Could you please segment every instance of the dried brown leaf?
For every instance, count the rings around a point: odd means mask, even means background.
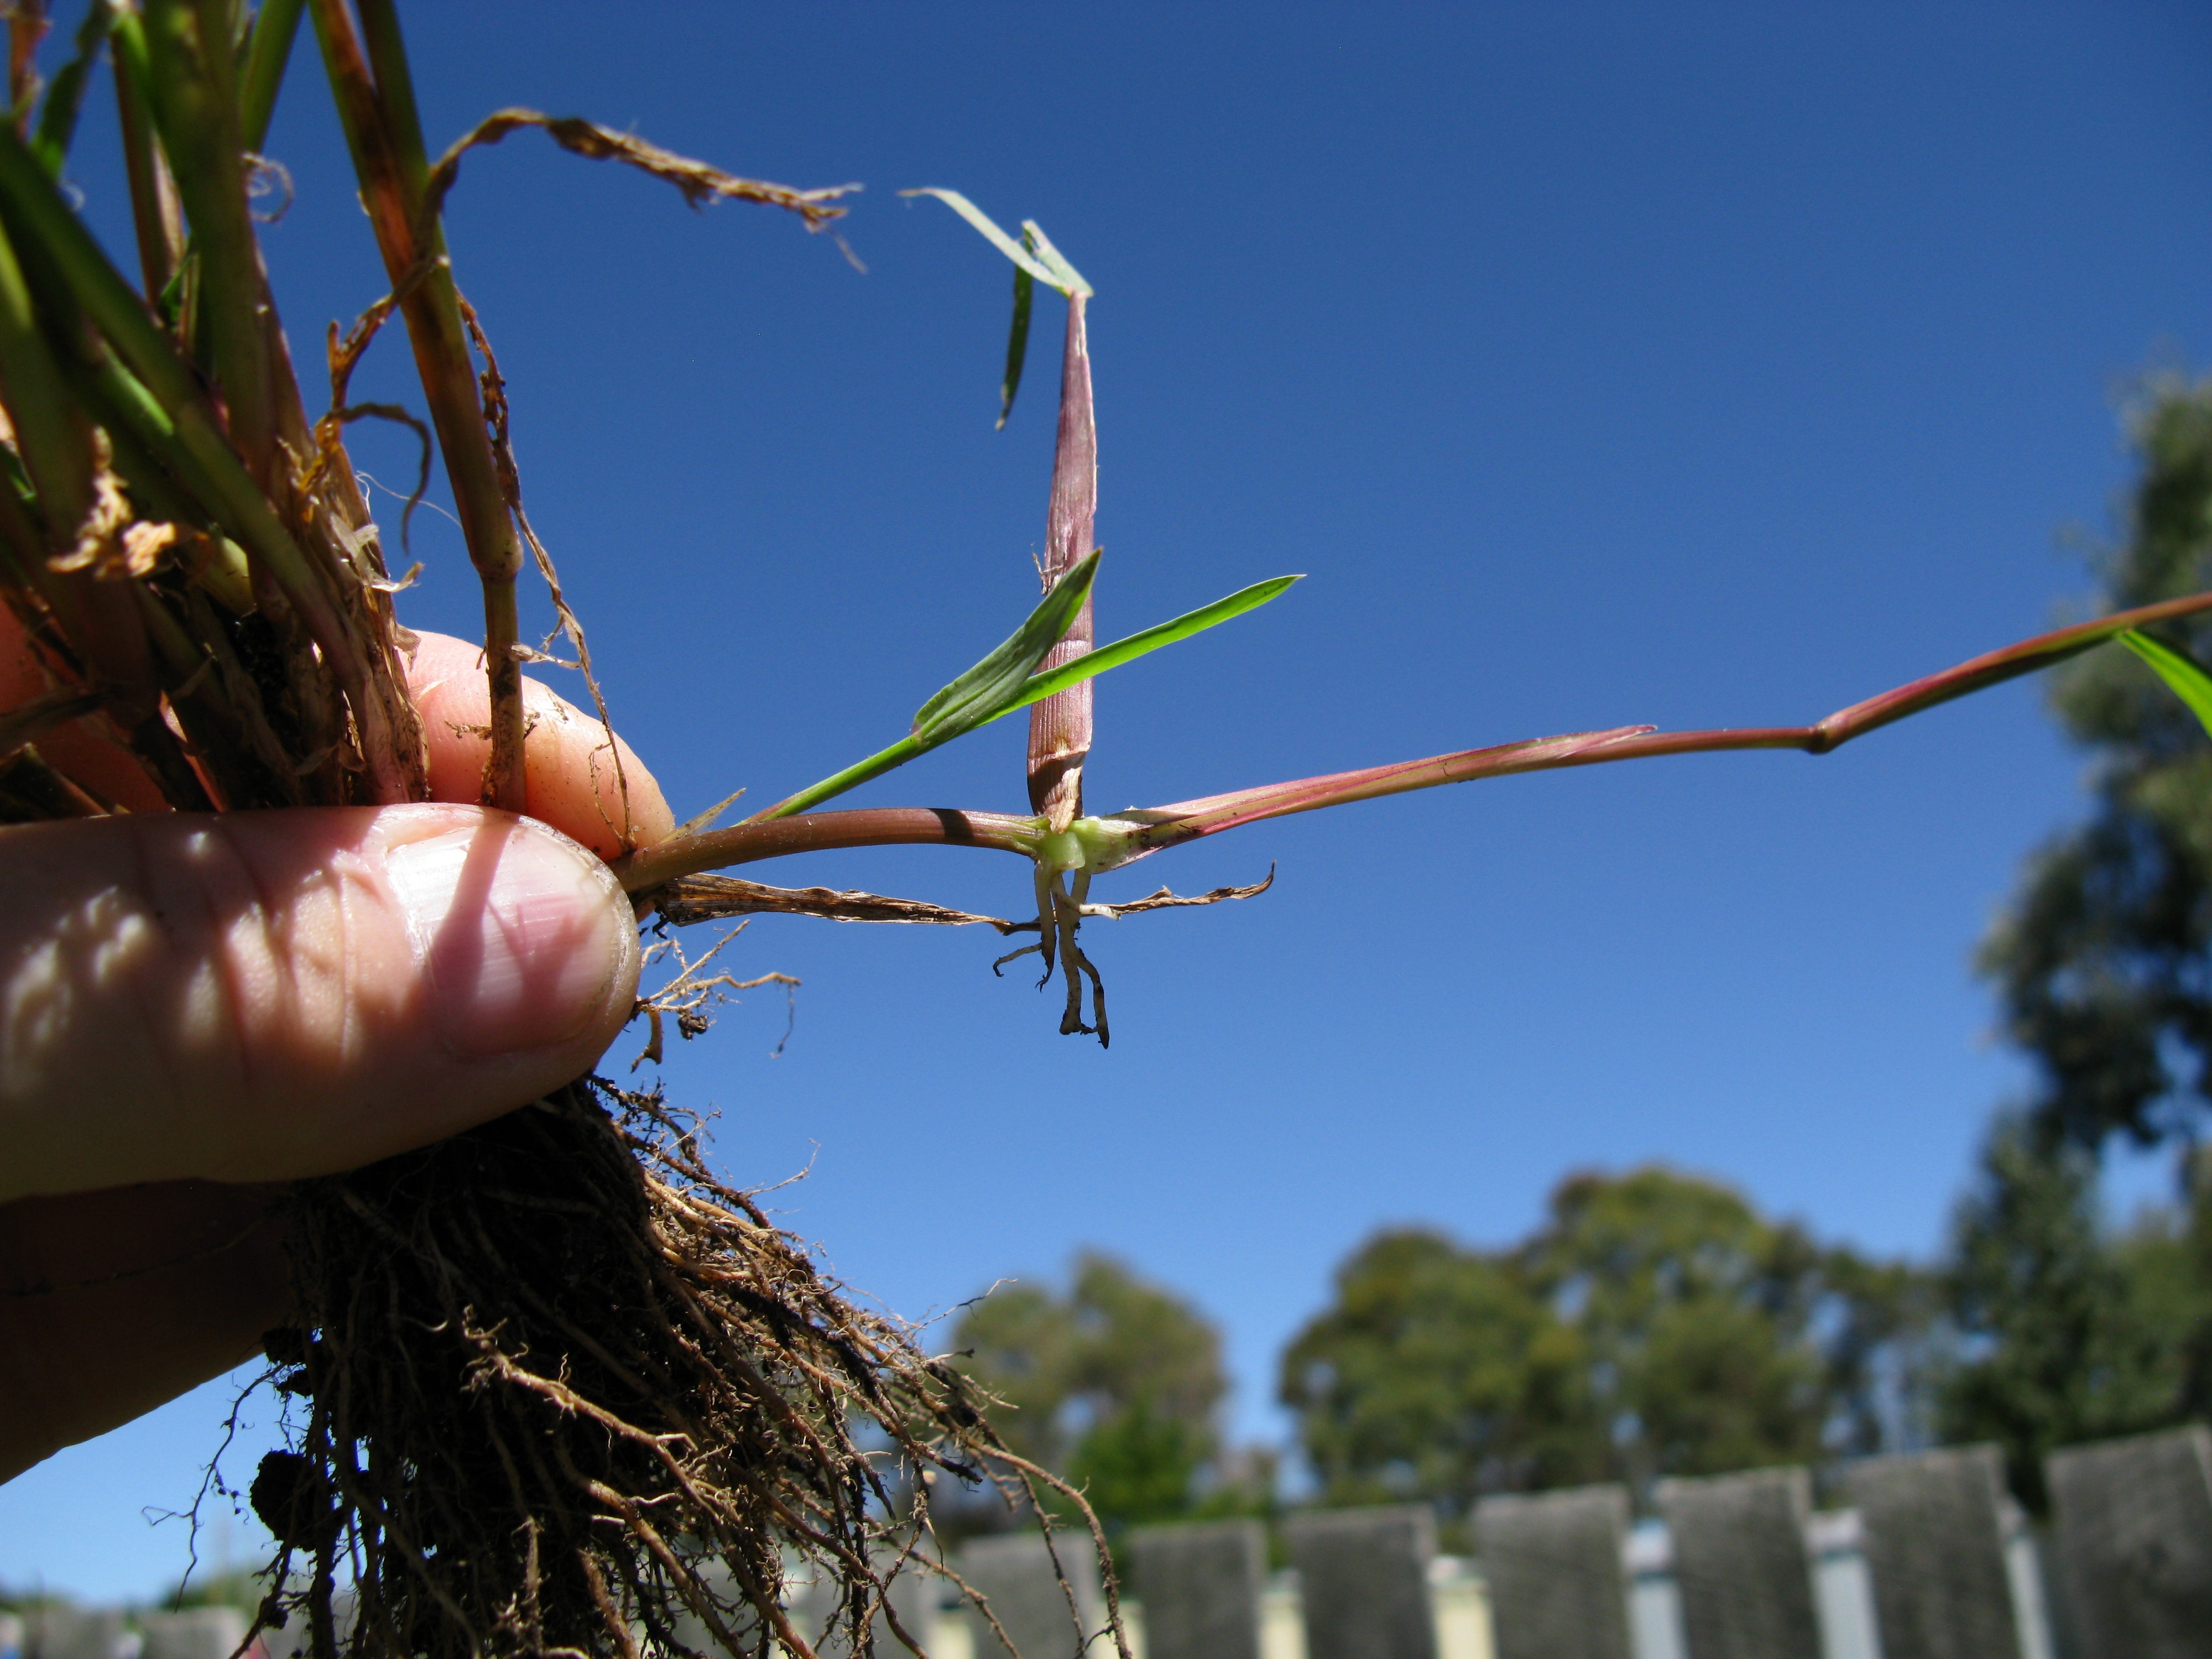
[[[589,159],[618,161],[675,185],[695,208],[714,199],[741,199],[781,207],[801,215],[810,231],[818,230],[847,210],[830,204],[838,198],[861,188],[856,184],[806,191],[734,176],[715,167],[578,118],[555,118],[528,109],[511,108],[495,112],[450,147],[429,173],[418,222],[433,223],[458,175],[461,156],[472,147],[498,143],[512,132],[523,128],[540,129],[564,149]]]
[[[819,887],[792,890],[722,876],[695,875],[672,880],[656,895],[656,908],[663,919],[679,927],[750,914],[785,914],[816,916],[836,921],[956,926],[989,925],[1003,934],[1037,926],[951,908],[927,902],[853,890],[842,891]]]

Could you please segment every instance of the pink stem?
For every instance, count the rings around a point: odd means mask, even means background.
[[[2212,592],[2146,605],[2049,633],[2004,647],[1845,708],[1810,726],[1662,732],[1650,727],[1628,727],[1527,742],[1268,786],[1116,816],[1141,825],[1134,856],[1266,818],[1475,778],[1664,756],[1764,749],[1798,749],[1819,756],[1889,723],[2078,655],[2129,629],[2212,609]]]
[[[1093,549],[1097,495],[1097,451],[1093,398],[1085,328],[1085,296],[1079,291],[1069,295],[1060,400],[1042,585],[1048,589]],[[1029,794],[1032,810],[1060,830],[1082,812],[1082,769],[1093,741],[1093,683],[1086,681],[1032,705],[1027,759]],[[1095,638],[1092,599],[1087,596],[1072,627],[1040,663],[1037,672],[1054,668],[1092,650]]]
[[[1034,820],[1001,814],[918,808],[872,808],[799,815],[775,820],[757,820],[695,836],[676,837],[616,860],[612,867],[629,892],[643,892],[680,876],[799,853],[871,846],[937,843],[1025,853],[1036,835]]]
[[[2130,629],[2212,611],[2212,591],[2121,611],[2008,646],[1839,710],[1812,725],[1661,732],[1650,726],[1632,726],[1534,739],[1244,789],[1159,807],[1114,814],[1109,823],[1129,826],[1122,864],[1171,846],[1263,819],[1455,782],[1541,770],[1664,756],[1764,749],[1799,749],[1817,756],[1895,720],[2077,655]],[[873,845],[929,842],[1030,854],[1040,830],[1036,820],[997,814],[908,808],[873,809],[802,815],[672,840],[632,854],[615,866],[629,891],[641,892],[680,875],[802,852]]]

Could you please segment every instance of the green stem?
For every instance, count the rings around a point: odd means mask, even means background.
[[[10,413],[17,451],[33,484],[50,537],[57,540],[74,534],[91,501],[92,449],[90,431],[67,398],[60,371],[40,327],[26,274],[4,230],[0,230],[0,398]]]
[[[408,59],[393,0],[356,0],[362,36],[385,120],[386,134],[404,185],[418,198],[428,179],[429,165]]]
[[[263,0],[254,21],[240,91],[240,131],[246,149],[257,153],[262,150],[302,15],[303,0]]]
[[[185,250],[180,206],[167,161],[154,131],[147,88],[151,72],[136,16],[120,18],[113,34],[114,70],[121,142],[131,200],[135,234],[147,301],[157,306],[177,274]]]
[[[101,349],[93,359],[66,362],[78,395],[108,432],[114,452],[114,466],[131,487],[134,505],[143,516],[197,526],[215,516],[204,503],[225,493],[209,477],[192,449],[182,441],[177,424],[144,388],[110,353]],[[249,574],[234,544],[217,535],[215,549],[198,575],[203,585],[234,615],[245,615],[254,609]]]
[[[269,302],[249,206],[234,69],[222,0],[148,0],[142,21],[150,68],[151,106],[163,146],[172,161],[200,269],[199,314],[195,340],[204,366],[222,392],[231,441],[263,491],[273,491],[276,459],[270,362],[262,313]]]
[[[20,138],[0,128],[0,222],[15,243],[36,246],[42,265],[67,292],[57,297],[82,308],[172,426],[166,435],[150,425],[140,433],[177,479],[246,552],[295,610],[326,660],[362,728],[362,750],[379,799],[411,799],[409,770],[388,739],[388,718],[372,689],[353,634],[338,611],[333,596],[220,431],[176,349],[46,178]],[[129,393],[129,385],[118,381],[118,398]]]
[[[0,206],[12,221],[10,234],[37,246],[68,285],[70,294],[137,376],[165,407],[175,412],[201,401],[191,372],[168,337],[155,322],[144,301],[131,289],[21,144],[0,130]]]
[[[428,170],[396,16],[387,0],[360,0],[360,33],[343,0],[313,0],[312,16],[371,222],[405,322],[470,555],[483,589],[491,743],[483,788],[486,804],[520,812],[528,806],[522,757],[524,727],[515,581],[522,565],[522,547],[499,477],[441,229],[434,218],[418,245],[416,222]]]

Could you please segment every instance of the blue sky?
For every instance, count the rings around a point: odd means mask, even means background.
[[[878,746],[1027,608],[1043,525],[1060,308],[1043,305],[1028,390],[1006,432],[992,431],[1008,279],[1004,262],[912,185],[957,186],[1006,222],[1034,216],[1090,278],[1102,457],[1100,627],[1111,638],[1272,573],[1310,576],[1268,610],[1101,682],[1094,810],[1588,726],[1794,723],[2050,624],[2088,591],[2064,527],[2103,533],[2126,471],[2114,401],[2146,367],[2203,365],[2212,349],[2212,20],[2191,6],[684,6],[633,27],[601,6],[490,3],[407,10],[432,143],[508,103],[584,114],[748,173],[794,184],[866,183],[842,229],[869,272],[764,209],[690,212],[664,187],[520,135],[469,158],[448,210],[459,274],[502,356],[528,502],[585,618],[618,720],[686,813],[742,785],[770,799]],[[2027,684],[1954,706],[1835,755],[1711,757],[1486,783],[1251,828],[1142,865],[1103,896],[1279,877],[1261,900],[1097,927],[1115,1048],[1058,1037],[1056,999],[988,972],[996,936],[763,920],[729,949],[734,966],[803,977],[789,1047],[780,996],[756,993],[668,1067],[678,1098],[719,1108],[718,1158],[749,1182],[812,1171],[774,1200],[854,1285],[916,1318],[1096,1244],[1192,1296],[1229,1331],[1240,1434],[1279,1437],[1272,1365],[1346,1252],[1378,1224],[1418,1220],[1486,1243],[1524,1232],[1563,1173],[1658,1158],[1737,1182],[1763,1206],[1876,1252],[1933,1252],[1990,1109],[2023,1085],[1969,957],[2029,848],[2083,810],[2079,771]],[[212,1388],[0,1489],[0,1578],[145,1595],[182,1565],[183,1531],[138,1518],[189,1501],[225,1400]],[[267,252],[301,362],[382,283],[306,52],[269,141],[297,185]],[[1017,913],[1026,875],[1001,857],[910,848],[804,860],[754,872]],[[867,787],[860,801],[1019,810],[1021,722],[1007,721]],[[416,624],[472,629],[473,580],[452,526],[418,514]],[[119,224],[118,186],[94,136],[75,169],[95,224]],[[408,395],[396,337],[362,371],[360,396]],[[412,476],[405,447],[364,432],[356,459],[390,483]]]

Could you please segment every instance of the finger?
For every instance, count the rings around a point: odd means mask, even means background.
[[[95,715],[70,720],[37,738],[34,744],[41,757],[60,772],[106,801],[117,802],[131,811],[164,811],[167,804],[160,790],[104,718]],[[0,605],[0,710],[18,708],[49,690],[51,683],[11,611]]]
[[[626,744],[610,736],[597,717],[578,708],[541,684],[525,678],[525,759],[528,812],[609,859],[666,837],[675,821],[657,782]],[[422,714],[428,743],[430,784],[434,799],[477,801],[489,752],[489,694],[480,647],[452,636],[424,632],[410,670],[410,687]]]
[[[0,1205],[0,1482],[60,1449],[90,1437],[239,1364],[253,1354],[263,1332],[286,1321],[289,1298],[278,1188],[181,1182]]]
[[[604,863],[543,824],[471,806],[428,805],[220,815],[155,814],[0,829],[0,1200],[183,1177],[275,1181],[349,1168],[448,1135],[573,1079],[594,1061],[632,1012],[640,953],[631,909]]]
[[[625,743],[609,738],[599,721],[526,676],[526,784],[530,813],[608,858],[665,837],[675,822],[657,781]],[[433,799],[477,801],[488,747],[489,697],[479,647],[448,635],[425,632],[409,669],[410,688],[423,716]],[[67,722],[39,739],[40,751],[64,774],[133,811],[162,811],[167,803],[136,759],[94,716]],[[47,679],[13,613],[0,606],[0,709],[17,708],[48,690]]]

